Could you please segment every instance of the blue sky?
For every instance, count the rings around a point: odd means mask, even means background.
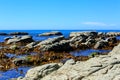
[[[79,30],[84,29],[94,29],[92,30],[99,29],[113,29],[120,30],[120,0],[0,0],[0,29],[41,29],[75,29]]]

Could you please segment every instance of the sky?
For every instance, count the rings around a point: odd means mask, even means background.
[[[103,29],[112,30],[120,30],[120,0],[0,0],[0,29],[3,30],[13,30],[11,29],[18,30],[49,30],[53,29],[62,30],[82,30],[86,29],[99,30]]]

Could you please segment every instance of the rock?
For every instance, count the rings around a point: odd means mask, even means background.
[[[111,42],[114,44],[115,43],[117,43],[117,38],[115,37],[108,37],[106,40],[106,41]]]
[[[87,45],[94,45],[96,42],[96,40],[94,39],[89,39],[84,43]]]
[[[28,33],[26,32],[11,32],[13,33],[9,33],[9,35],[28,35]]]
[[[37,35],[40,36],[48,36],[59,35],[63,35],[61,32],[57,31],[51,31],[53,32],[48,32]]]
[[[84,32],[72,32],[70,33],[70,37],[81,36],[81,35],[90,36],[95,36],[93,37],[97,36],[98,32],[91,31],[88,31]]]
[[[25,36],[20,36],[22,37],[17,36],[17,37],[10,38],[7,40],[7,44],[9,44],[19,42],[33,42],[34,40],[33,41],[32,36],[27,35]]]
[[[119,80],[120,78],[120,74],[119,76],[120,72],[120,44],[114,48],[110,53],[111,54],[105,55],[101,55],[97,57],[91,58],[89,60],[85,61],[80,61],[75,62],[75,61],[71,59],[66,62],[63,66],[56,69],[54,68],[56,67],[53,67],[51,68],[55,70],[53,72],[51,71],[50,72],[49,74],[46,74],[48,70],[51,70],[51,69],[50,67],[48,68],[42,67],[50,64],[48,64],[41,66],[42,68],[33,68],[29,70],[24,78],[20,80]],[[52,64],[54,64],[53,62]],[[46,71],[44,71],[45,69]]]
[[[67,51],[70,50],[68,51],[72,50],[71,46],[70,45],[70,41],[64,40],[62,40],[62,41],[51,44],[45,45],[41,45],[40,47],[40,51]]]
[[[29,70],[28,71],[24,78],[22,79],[19,80],[39,80],[45,76],[56,70],[60,68],[62,66],[58,66],[60,65],[56,63],[50,63],[52,64],[47,64],[33,68]]]
[[[102,41],[99,41],[95,44],[94,49],[101,49],[107,46],[108,46],[108,42],[104,40],[100,40]]]
[[[120,32],[108,32],[107,31],[106,36],[120,36]]]
[[[6,33],[0,32],[0,35],[9,35]]]
[[[54,44],[52,43],[58,42],[64,39],[64,36],[57,36],[59,37],[49,38],[46,40],[42,41],[38,44],[35,46],[45,45],[50,44]]]
[[[15,65],[17,65],[24,64],[28,62],[28,59],[25,57],[20,57],[22,58],[17,58],[12,61]]]
[[[13,38],[9,37],[5,37],[4,40],[6,41]]]
[[[33,47],[39,43],[40,42],[32,42],[28,44],[24,47],[31,48],[35,48]]]
[[[13,50],[19,49],[20,48],[16,45],[11,45],[9,48]]]

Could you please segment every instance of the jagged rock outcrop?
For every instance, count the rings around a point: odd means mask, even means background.
[[[79,61],[75,62],[74,60],[68,60],[63,66],[49,74],[45,74],[47,75],[42,77],[37,76],[40,74],[34,74],[34,78],[37,80],[120,80],[120,44],[114,48],[108,55],[101,55],[97,57],[92,58],[86,61]],[[27,77],[26,79],[26,77],[22,79],[19,80],[35,80],[29,75],[27,75],[33,73],[33,71],[31,71],[29,70],[26,75]],[[43,67],[45,65],[41,66],[44,68],[38,71],[44,71],[46,69],[47,72],[48,67],[47,70],[46,68]],[[37,72],[37,70],[34,69],[36,68],[33,68],[35,73],[36,72]]]

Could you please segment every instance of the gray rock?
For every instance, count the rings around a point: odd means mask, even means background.
[[[70,37],[81,36],[81,35],[90,36],[97,36],[98,32],[91,31],[88,31],[84,32],[72,32],[70,33]]]
[[[18,65],[27,63],[29,60],[25,57],[20,57],[22,58],[17,58],[12,61],[15,65]]]
[[[7,40],[7,44],[9,44],[19,42],[33,42],[34,40],[33,41],[32,36],[27,35],[25,36],[20,36],[22,37],[17,36],[12,38],[10,38]]]
[[[42,41],[38,44],[36,46],[46,45],[56,43],[54,42],[58,42],[64,39],[64,36],[57,36],[59,37],[49,38],[46,40]]]
[[[105,36],[120,36],[120,32],[109,32],[105,34],[107,35]]]
[[[39,80],[45,76],[56,70],[60,68],[62,66],[58,66],[60,65],[56,63],[50,63],[52,64],[47,64],[33,68],[29,70],[28,71],[24,78],[22,79],[18,79],[21,80]]]
[[[72,49],[70,45],[70,41],[64,40],[62,40],[62,41],[51,44],[45,45],[41,45],[40,47],[40,51],[67,51]]]
[[[106,41],[111,42],[114,44],[115,43],[117,43],[117,38],[115,37],[108,37],[106,40]]]
[[[59,35],[63,35],[61,32],[57,31],[51,31],[53,32],[48,32],[37,35],[40,36],[48,36]]]
[[[24,47],[31,48],[35,48],[33,47],[39,43],[40,42],[32,42],[28,44]]]
[[[42,67],[47,65],[40,66],[43,68],[34,68],[28,71],[25,77],[22,79],[20,80],[119,80],[120,78],[120,74],[119,76],[120,72],[120,44],[114,48],[108,55],[101,55],[97,57],[92,58],[86,61],[82,61],[76,62],[73,60],[68,60],[63,66],[58,69],[55,69],[52,73],[50,70],[50,73],[48,74],[46,74],[49,69],[50,68],[48,68]],[[52,67],[53,70],[56,67]],[[51,67],[50,69],[51,70]],[[44,71],[45,70],[47,71]],[[46,75],[43,75],[44,74]]]
[[[95,45],[94,48],[97,49],[101,49],[107,46],[108,46],[108,42],[104,40],[100,40],[102,41],[98,41]]]

